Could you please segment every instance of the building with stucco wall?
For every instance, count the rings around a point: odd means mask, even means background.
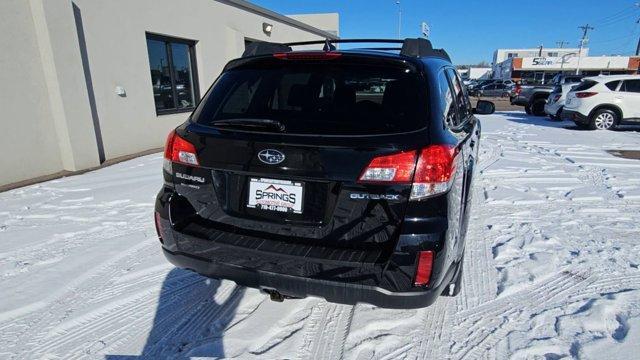
[[[228,61],[241,55],[246,45],[252,41],[287,42],[335,38],[339,32],[337,14],[316,14],[288,17],[242,0],[115,0],[105,1],[83,0],[2,0],[0,6],[0,80],[3,85],[0,97],[0,117],[4,126],[0,136],[1,165],[0,186],[36,178],[93,168],[106,161],[162,147],[165,137],[171,129],[184,121]]]

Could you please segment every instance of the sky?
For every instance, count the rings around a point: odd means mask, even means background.
[[[431,27],[431,39],[435,47],[441,47],[447,50],[456,64],[476,64],[482,61],[492,62],[494,49],[502,48],[557,47],[556,42],[565,41],[564,47],[577,47],[583,32],[578,27],[588,24],[596,29],[589,31],[589,45],[591,55],[634,55],[640,34],[640,8],[636,3],[640,0],[556,0],[482,1],[460,0],[455,1],[411,0],[401,0],[402,18],[401,37],[417,37],[421,35],[420,24],[425,20]],[[283,14],[334,12],[340,13],[340,37],[345,38],[398,38],[398,6],[394,0],[250,0],[256,4]]]

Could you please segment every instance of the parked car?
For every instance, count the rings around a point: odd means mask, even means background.
[[[557,76],[554,79],[554,87],[552,92],[549,96],[544,108],[546,114],[553,120],[560,120],[561,115],[565,102],[567,94],[571,91],[571,89],[581,82],[584,76],[580,75],[570,75],[566,76]]]
[[[492,81],[494,80],[476,80],[475,82],[467,86],[467,90],[470,96],[477,96],[477,91],[484,86],[488,85],[494,82]]]
[[[426,39],[406,39],[400,54],[362,50],[291,51],[296,44],[254,43],[248,46],[243,58],[230,61],[187,121],[169,134],[164,155],[164,183],[155,203],[155,221],[163,251],[171,263],[209,277],[233,280],[238,284],[264,290],[274,301],[315,295],[337,303],[365,302],[391,308],[412,308],[428,306],[440,295],[455,296],[461,289],[465,235],[469,218],[471,189],[478,157],[480,122],[473,114],[491,114],[496,108],[491,102],[481,101],[473,108],[454,66],[445,51],[434,49]],[[383,95],[368,90],[382,82]]]
[[[567,95],[567,99],[562,114],[562,119],[572,120],[580,127],[593,130],[597,129],[601,130],[614,129],[617,125],[632,124],[640,125],[640,75],[615,75],[613,76],[602,76],[586,78]]]
[[[556,85],[563,85],[567,82],[571,82],[575,75],[571,75],[557,74],[549,84],[537,84],[516,86],[515,93],[511,98],[511,104],[514,105],[524,106],[526,114],[532,114],[536,116],[546,116],[545,107],[549,95],[553,92]]]
[[[495,83],[486,85],[481,88],[477,91],[478,96],[485,97],[508,97],[510,92],[510,87],[502,83]]]

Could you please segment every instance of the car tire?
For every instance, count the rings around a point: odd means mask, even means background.
[[[531,110],[534,116],[545,116],[544,107],[546,103],[546,99],[539,98],[539,99],[534,100],[533,104],[531,106]]]
[[[555,116],[555,120],[557,121],[561,121],[563,120],[562,117],[563,107],[560,107],[557,112]]]
[[[528,106],[525,106],[525,112],[527,115],[531,115],[532,113],[530,106],[526,105]]]
[[[456,270],[455,279],[447,286],[445,288],[441,295],[442,296],[450,297],[454,297],[458,295],[461,291],[462,286],[464,255]],[[450,288],[453,286],[453,289]]]
[[[615,128],[618,122],[618,116],[616,112],[608,109],[602,109],[597,111],[591,116],[589,124],[589,128],[592,130],[611,130]]]

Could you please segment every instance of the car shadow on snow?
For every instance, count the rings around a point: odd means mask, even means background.
[[[220,289],[221,281],[212,279],[208,279],[190,271],[182,269],[173,269],[167,275],[163,283],[152,325],[150,329],[141,355],[105,355],[106,360],[177,359],[184,359],[192,357],[221,358],[225,357],[223,342],[224,331],[231,321],[244,294],[245,288],[234,285],[230,290],[225,288],[222,301],[218,303],[215,298]]]

